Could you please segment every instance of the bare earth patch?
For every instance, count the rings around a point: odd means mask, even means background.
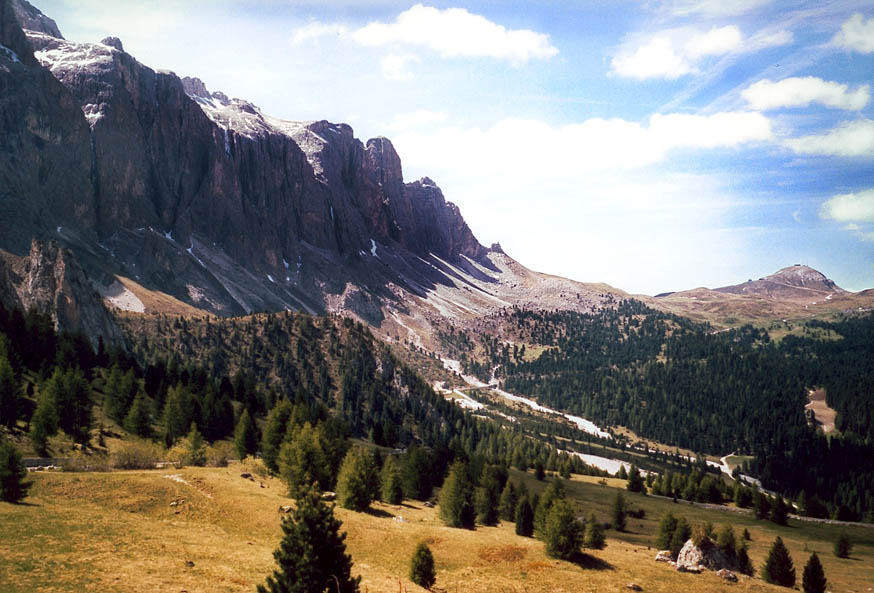
[[[828,406],[826,402],[826,394],[824,389],[812,390],[808,393],[809,403],[805,405],[805,409],[813,410],[815,420],[822,428],[823,432],[827,434],[835,429],[836,411]]]

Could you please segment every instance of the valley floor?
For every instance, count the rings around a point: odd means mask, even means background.
[[[124,592],[184,591],[191,593],[253,591],[275,567],[272,555],[280,536],[278,506],[289,503],[284,486],[275,478],[243,480],[239,463],[226,468],[186,468],[170,473],[162,471],[97,473],[34,473],[31,494],[23,505],[0,504],[0,590],[8,593],[113,591]],[[831,555],[832,543],[840,531],[837,526],[792,523],[786,528],[654,498],[624,493],[631,506],[646,510],[645,519],[630,519],[627,533],[608,532],[608,548],[591,554],[581,565],[546,558],[541,541],[516,536],[510,523],[468,531],[443,527],[435,509],[414,501],[398,506],[376,504],[370,513],[335,510],[348,534],[347,545],[355,564],[353,574],[363,575],[361,591],[422,591],[408,580],[409,560],[417,543],[425,540],[436,556],[437,588],[446,591],[623,591],[632,581],[648,592],[786,591],[743,576],[738,584],[723,583],[715,574],[681,574],[653,560],[656,551],[651,546],[660,516],[667,510],[694,523],[731,521],[739,534],[746,527],[751,531],[750,556],[758,568],[775,536],[781,534],[794,558],[799,584],[808,549],[819,553],[833,592],[865,590],[874,580],[874,531],[865,529],[848,530],[855,543],[852,559],[840,560]],[[602,486],[593,479],[576,477],[568,485],[568,494],[578,512],[595,511],[600,520],[607,520],[615,489],[625,483],[614,479]],[[530,475],[513,471],[512,479],[526,481],[533,492],[544,486]]]

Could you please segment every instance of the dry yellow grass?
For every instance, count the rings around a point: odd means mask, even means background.
[[[8,593],[43,592],[179,592],[251,592],[274,568],[272,554],[280,538],[278,506],[289,503],[283,485],[274,479],[252,481],[240,478],[240,466],[219,469],[187,468],[174,472],[180,481],[168,478],[170,473],[158,471],[72,474],[38,474],[27,505],[0,504],[0,590]],[[742,578],[740,584],[725,584],[713,574],[683,575],[653,561],[655,550],[647,548],[662,508],[670,508],[694,521],[705,517],[718,524],[723,514],[630,495],[631,504],[647,508],[646,520],[631,520],[628,534],[608,533],[608,547],[591,555],[592,560],[583,566],[546,558],[540,541],[517,537],[510,523],[468,531],[442,526],[435,510],[414,502],[396,506],[376,504],[372,514],[335,510],[348,534],[347,544],[355,564],[353,573],[362,575],[362,592],[423,591],[408,580],[409,560],[417,543],[427,541],[437,561],[437,588],[452,592],[526,591],[531,592],[619,592],[633,581],[649,592],[710,592],[785,591],[756,579]],[[748,525],[753,535],[751,554],[757,566],[779,528],[795,559],[799,577],[806,557],[800,550],[808,535],[820,538],[810,546],[820,553],[834,592],[858,588],[874,579],[871,541],[857,544],[852,560],[840,561],[829,554],[832,528],[817,527],[822,533],[773,527],[748,520],[737,527]],[[604,520],[619,480],[602,487],[589,479],[576,479],[567,486],[579,510],[593,510]],[[528,480],[532,491],[543,486],[514,471],[514,478]],[[838,576],[843,565],[850,571]],[[185,500],[172,508],[169,502]]]

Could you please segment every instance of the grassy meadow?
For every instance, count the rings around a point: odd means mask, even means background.
[[[226,468],[185,468],[174,471],[121,471],[106,473],[34,473],[31,494],[22,505],[0,504],[0,590],[9,593],[54,592],[251,592],[275,568],[272,556],[280,537],[278,506],[290,503],[282,483],[273,478],[249,480],[239,474],[251,467],[234,464]],[[874,579],[874,529],[857,527],[845,530],[856,542],[851,558],[842,560],[832,555],[832,545],[843,527],[790,521],[789,528],[758,522],[745,515],[705,509],[625,492],[629,506],[646,510],[645,519],[629,518],[627,532],[608,531],[608,548],[592,553],[582,565],[547,558],[540,541],[516,536],[512,523],[470,531],[443,527],[435,509],[414,501],[398,506],[376,503],[370,513],[357,513],[338,508],[336,512],[348,534],[347,545],[355,564],[353,573],[362,575],[362,592],[423,591],[408,579],[409,560],[418,541],[428,541],[437,562],[437,589],[453,592],[529,591],[622,592],[632,582],[651,592],[786,591],[743,576],[737,584],[724,583],[714,574],[681,574],[653,560],[656,550],[651,547],[661,514],[669,510],[694,522],[732,522],[739,536],[745,526],[751,532],[750,556],[758,569],[774,537],[781,534],[794,559],[799,585],[808,550],[819,552],[832,591],[866,591]],[[608,520],[613,498],[624,482],[610,479],[606,485],[577,476],[566,484],[569,496],[580,513],[594,510],[601,520]],[[513,480],[525,480],[532,492],[544,487],[530,475],[513,471]]]

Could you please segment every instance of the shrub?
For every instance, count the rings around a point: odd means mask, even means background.
[[[846,534],[841,534],[834,544],[834,554],[839,558],[849,558],[852,548],[852,542]]]
[[[423,543],[419,543],[411,559],[410,578],[414,583],[426,589],[430,590],[436,580],[435,564],[433,556],[427,544]]]
[[[126,441],[121,443],[112,454],[111,459],[111,464],[114,469],[153,469],[160,458],[161,454],[160,447],[149,441],[141,440]]]
[[[233,459],[235,451],[234,445],[226,441],[219,441],[208,447],[206,451],[206,462],[208,466],[215,467],[226,467],[230,459]]]

